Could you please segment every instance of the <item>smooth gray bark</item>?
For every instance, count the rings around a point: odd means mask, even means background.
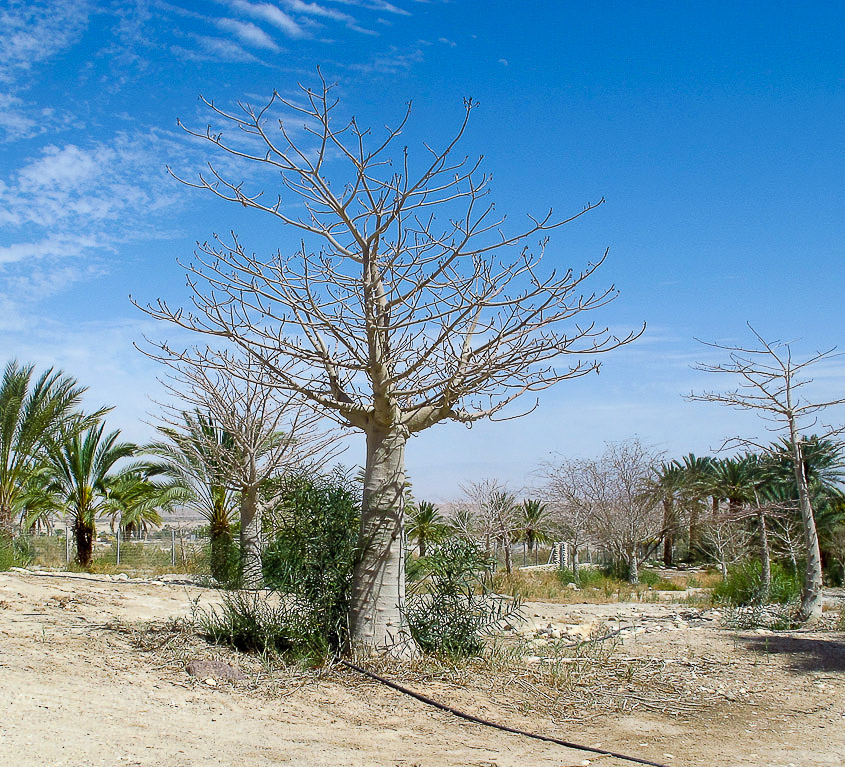
[[[241,494],[240,509],[240,537],[241,577],[242,587],[246,589],[259,589],[263,586],[261,531],[262,526],[257,487],[253,486],[243,490]]]
[[[361,517],[358,560],[355,567],[349,616],[352,648],[358,654],[388,654],[395,657],[411,657],[417,653],[404,616],[405,594],[404,488],[405,484],[404,455],[408,432],[402,425],[385,429],[374,427],[367,432],[367,460]]]
[[[805,622],[813,622],[819,619],[822,613],[822,567],[819,541],[809,491],[799,433],[793,419],[790,418],[790,434],[796,483],[798,492],[799,506],[804,534],[805,573],[798,618]]]
[[[762,511],[758,511],[758,523],[759,539],[761,562],[761,601],[764,603],[768,602],[771,585],[771,564],[770,549],[765,515]]]

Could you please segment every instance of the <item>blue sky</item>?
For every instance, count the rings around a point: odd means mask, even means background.
[[[521,488],[532,468],[552,454],[583,455],[598,453],[605,442],[635,435],[671,455],[711,452],[728,435],[756,430],[753,420],[681,397],[692,389],[720,385],[690,370],[691,363],[715,356],[693,340],[744,341],[746,320],[768,338],[795,339],[798,351],[839,345],[843,331],[845,130],[845,10],[840,3],[681,3],[387,2],[380,0],[224,0],[201,2],[11,2],[0,6],[0,343],[6,358],[60,366],[90,387],[90,402],[116,405],[109,422],[137,440],[146,439],[160,370],[132,347],[143,338],[173,335],[133,308],[127,298],[183,300],[185,278],[175,259],[189,259],[196,241],[233,227],[254,250],[293,249],[298,238],[258,212],[244,211],[172,181],[165,164],[190,172],[209,158],[208,149],[177,129],[176,119],[201,128],[207,120],[198,95],[230,107],[238,98],[260,104],[276,89],[284,95],[316,82],[316,67],[337,84],[344,110],[377,129],[396,120],[409,99],[414,106],[405,138],[412,152],[445,141],[460,120],[465,95],[479,101],[462,151],[484,155],[498,209],[516,220],[552,207],[563,216],[605,196],[606,205],[553,234],[548,257],[556,265],[578,267],[610,248],[609,259],[593,282],[596,290],[615,283],[621,296],[598,318],[618,330],[649,324],[641,341],[606,358],[601,376],[566,383],[542,396],[539,410],[522,420],[472,427],[441,425],[411,441],[407,464],[417,495],[444,501],[459,494],[459,482],[492,476]],[[845,366],[834,364],[819,379],[820,392],[845,391]],[[360,461],[358,439],[343,460]]]

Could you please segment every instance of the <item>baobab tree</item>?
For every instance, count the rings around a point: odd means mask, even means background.
[[[162,300],[145,308],[151,315],[240,348],[270,374],[276,387],[300,394],[325,415],[366,434],[366,454],[359,555],[353,578],[350,620],[353,647],[402,656],[414,651],[403,617],[404,589],[403,517],[406,443],[410,437],[443,421],[471,422],[496,416],[522,396],[598,370],[596,357],[636,338],[638,331],[618,338],[588,318],[617,295],[613,287],[595,292],[583,286],[605,260],[606,254],[580,271],[543,268],[549,231],[595,207],[592,203],[568,219],[555,218],[551,211],[513,230],[488,200],[488,179],[477,162],[455,154],[476,103],[468,100],[458,129],[442,150],[425,145],[422,161],[397,146],[411,109],[378,139],[352,119],[340,119],[332,87],[323,80],[317,91],[302,87],[299,103],[274,95],[262,109],[242,102],[231,112],[205,100],[215,119],[235,132],[226,135],[216,126],[188,133],[208,142],[223,157],[275,174],[282,191],[272,198],[212,164],[191,185],[270,216],[303,238],[294,253],[261,257],[251,253],[234,233],[202,244],[188,270],[192,310],[172,309]]]
[[[845,397],[812,401],[803,396],[804,388],[813,381],[805,376],[807,369],[838,356],[833,348],[813,354],[802,361],[794,360],[790,343],[767,341],[749,324],[755,343],[748,347],[706,343],[710,347],[728,353],[728,363],[697,364],[695,368],[705,372],[727,374],[738,380],[737,388],[724,392],[710,391],[689,395],[688,399],[723,404],[735,409],[755,412],[764,420],[775,425],[769,429],[782,432],[791,456],[804,537],[805,573],[798,618],[803,621],[816,621],[822,612],[822,562],[804,455],[806,440],[804,433],[808,428],[819,427],[818,415],[830,407],[845,405]],[[732,442],[753,446],[771,455],[773,447],[737,436]],[[842,428],[828,427],[820,430],[820,440],[841,433]]]

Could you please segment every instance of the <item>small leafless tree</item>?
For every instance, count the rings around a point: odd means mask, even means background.
[[[637,583],[639,579],[640,548],[645,544],[657,546],[662,538],[663,508],[649,491],[653,469],[659,462],[660,456],[634,438],[621,442],[608,444],[603,454],[598,459],[581,459],[568,462],[556,476],[562,481],[559,487],[565,488],[569,498],[563,501],[572,516],[586,519],[586,529],[591,536],[620,563],[625,565],[630,583]]]
[[[171,374],[163,383],[179,404],[164,408],[162,434],[171,435],[181,444],[178,435],[193,418],[186,408],[215,427],[211,429],[191,428],[191,446],[202,458],[201,462],[212,466],[219,482],[239,499],[240,521],[241,583],[244,588],[253,589],[262,587],[261,542],[262,521],[261,490],[268,480],[305,465],[318,456],[326,459],[337,436],[326,430],[318,414],[303,405],[302,398],[295,393],[281,393],[262,379],[268,374],[253,359],[221,354],[216,364],[211,366],[187,360],[158,357],[171,365]]]
[[[736,409],[753,411],[771,425],[768,430],[784,432],[791,452],[804,538],[805,573],[798,618],[804,621],[816,621],[822,614],[822,565],[819,543],[803,453],[804,435],[807,429],[819,426],[818,415],[827,409],[845,404],[845,397],[819,401],[809,401],[802,396],[805,387],[813,381],[805,376],[808,369],[837,356],[835,348],[816,353],[801,361],[794,361],[790,343],[767,341],[749,325],[756,345],[748,347],[706,343],[711,347],[728,353],[728,363],[700,364],[695,368],[705,372],[727,374],[739,380],[737,388],[726,392],[705,392],[688,396],[692,400],[719,403]],[[728,441],[751,446],[770,454],[771,446],[748,439],[736,437]],[[842,432],[842,428],[825,427],[818,436],[823,439]]]
[[[538,492],[546,499],[552,510],[551,514],[555,530],[570,547],[573,576],[578,583],[578,553],[580,548],[593,540],[591,534],[593,522],[598,514],[598,504],[603,495],[600,489],[586,483],[596,478],[592,461],[560,458],[556,460],[543,462],[536,473],[542,483]]]
[[[508,574],[512,573],[512,545],[519,531],[520,522],[519,515],[519,507],[515,495],[495,479],[486,478],[479,481],[467,483],[462,488],[467,498],[466,508],[471,521],[468,527],[468,532],[479,541],[483,541],[486,551],[502,550],[505,560],[505,567]]]
[[[728,514],[719,514],[711,516],[702,530],[701,547],[704,553],[719,563],[723,582],[728,580],[728,565],[738,561],[746,554],[749,544],[750,536],[745,526]]]
[[[302,87],[301,103],[275,96],[260,110],[242,103],[235,112],[204,102],[232,134],[213,128],[191,133],[223,153],[257,169],[274,171],[284,194],[267,197],[213,166],[192,185],[267,215],[317,244],[302,243],[293,255],[261,257],[249,252],[234,234],[201,245],[196,260],[188,268],[193,310],[171,309],[163,300],[145,308],[151,315],[240,347],[270,373],[276,387],[297,393],[338,422],[364,432],[367,446],[360,538],[364,547],[353,576],[350,622],[354,647],[400,655],[414,652],[403,617],[404,590],[403,505],[405,446],[409,437],[447,419],[464,423],[495,417],[518,398],[599,369],[595,356],[635,339],[637,331],[619,339],[587,318],[615,297],[615,289],[582,292],[604,257],[580,270],[545,270],[541,262],[549,231],[595,207],[591,205],[566,221],[549,212],[512,231],[488,200],[488,177],[479,171],[479,162],[455,156],[475,103],[467,101],[459,129],[441,150],[426,145],[423,161],[414,160],[406,147],[397,147],[409,113],[378,139],[352,119],[339,119],[333,89],[324,82],[316,91]]]

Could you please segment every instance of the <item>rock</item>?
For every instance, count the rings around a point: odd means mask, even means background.
[[[215,686],[218,680],[235,681],[239,681],[246,678],[244,674],[238,669],[222,661],[208,660],[192,660],[187,665],[186,670],[191,676],[202,678],[207,685],[210,679],[215,683],[209,686]]]
[[[211,687],[216,687],[217,683],[217,682],[213,677],[209,677],[204,680],[205,684]]]
[[[579,586],[572,582],[567,584],[567,589],[574,591],[579,591],[581,590]]]

